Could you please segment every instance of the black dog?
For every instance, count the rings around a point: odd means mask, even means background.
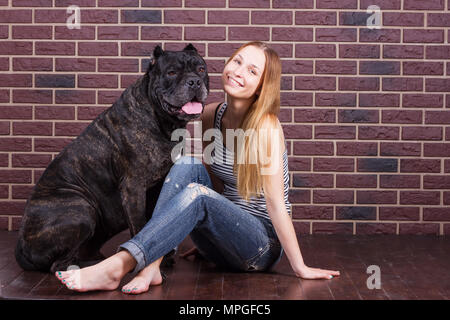
[[[92,261],[104,258],[99,251],[103,244],[114,235],[128,228],[132,237],[142,229],[150,217],[161,189],[165,177],[173,164],[171,155],[172,149],[179,141],[170,141],[173,130],[186,127],[189,121],[198,118],[203,110],[209,90],[209,81],[205,62],[190,43],[183,51],[163,51],[158,45],[155,49],[146,74],[123,92],[121,96],[113,105],[98,116],[79,136],[61,151],[45,170],[27,201],[15,254],[17,262],[25,270],[51,271],[64,270],[71,265],[83,265],[83,261]]]

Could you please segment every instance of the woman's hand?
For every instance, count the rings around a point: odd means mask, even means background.
[[[295,275],[304,279],[331,279],[336,276],[337,276],[341,275],[339,271],[328,270],[316,268],[312,268],[305,265],[294,272],[297,274]]]

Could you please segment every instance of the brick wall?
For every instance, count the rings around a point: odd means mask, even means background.
[[[27,197],[41,174],[55,155],[87,126],[101,111],[110,106],[125,88],[142,74],[153,48],[158,44],[169,50],[179,50],[191,41],[206,59],[211,77],[210,102],[224,99],[220,83],[220,75],[226,58],[245,41],[265,40],[278,51],[283,63],[281,119],[288,145],[291,190],[290,197],[296,229],[301,233],[396,234],[450,234],[450,32],[450,0],[122,0],[0,0],[0,229],[17,230]],[[379,5],[382,13],[382,29],[370,29],[366,26],[368,5]],[[66,26],[68,5],[81,6],[81,29],[70,30]]]

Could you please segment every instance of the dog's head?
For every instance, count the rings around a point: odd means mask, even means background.
[[[163,111],[170,116],[175,118],[180,121],[189,121],[199,117],[203,111],[207,97],[209,93],[209,80],[206,63],[192,44],[188,44],[182,51],[164,51],[159,45],[155,48],[149,64],[148,73],[149,78],[148,93]]]

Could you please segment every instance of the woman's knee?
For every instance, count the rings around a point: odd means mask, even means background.
[[[203,184],[193,182],[193,183],[188,184],[187,188],[188,188],[191,201],[192,200],[193,200],[199,196],[200,195],[211,195],[211,191],[212,191],[209,187],[202,185]]]

